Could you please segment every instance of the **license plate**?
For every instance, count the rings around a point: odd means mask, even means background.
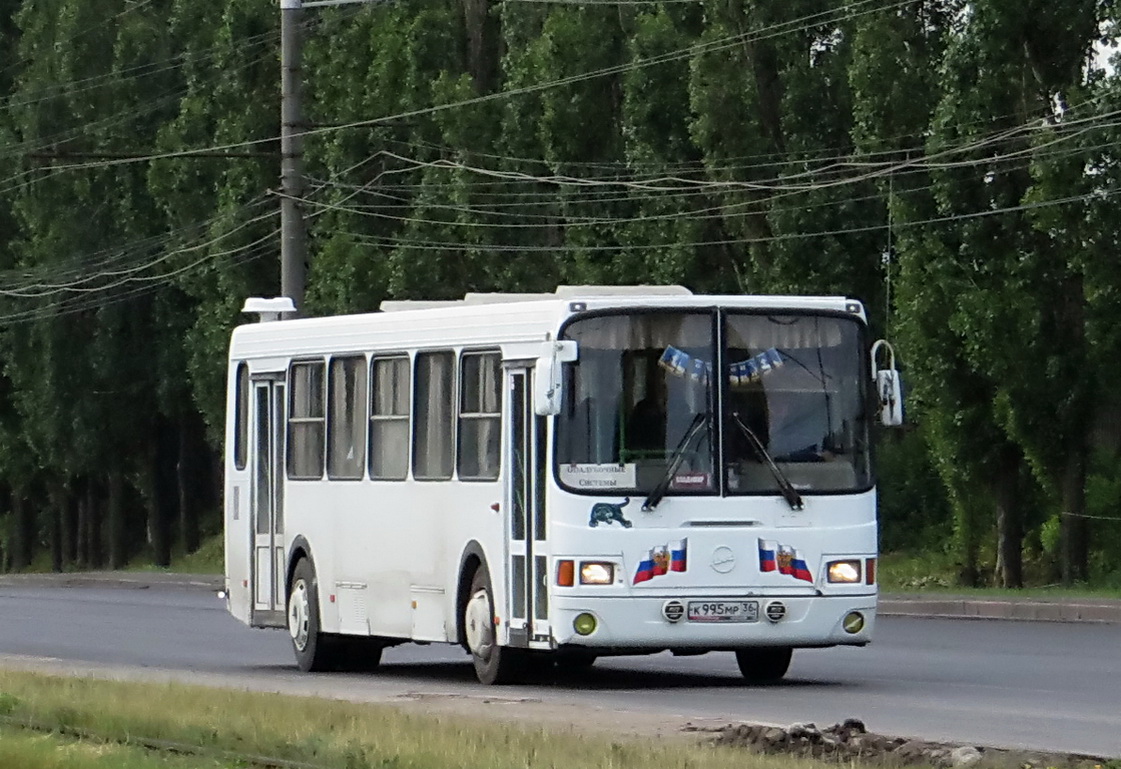
[[[758,621],[759,606],[757,601],[690,601],[687,605],[687,620],[693,622],[754,622]]]

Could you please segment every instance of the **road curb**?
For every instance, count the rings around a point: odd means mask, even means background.
[[[50,587],[100,587],[146,589],[155,587],[177,589],[220,590],[224,584],[224,578],[220,575],[198,575],[157,572],[81,572],[75,573],[10,574],[0,575],[0,585]]]
[[[1121,623],[1121,601],[1090,601],[1074,600],[1067,602],[1059,602],[1027,598],[1014,600],[994,600],[952,597],[883,596],[879,599],[877,612],[878,616],[898,616],[944,618],[963,618],[1066,622]]]

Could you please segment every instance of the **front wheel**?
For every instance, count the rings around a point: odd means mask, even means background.
[[[308,672],[328,670],[334,666],[334,655],[328,638],[320,630],[317,584],[314,570],[307,558],[302,558],[295,567],[287,599],[287,624],[298,666],[301,671]]]
[[[473,577],[468,600],[464,612],[464,625],[468,650],[471,654],[477,679],[485,685],[511,683],[520,678],[524,671],[524,656],[520,650],[499,646],[496,641],[494,602],[488,574],[485,567],[479,566]]]
[[[750,683],[757,684],[773,683],[782,679],[788,670],[792,656],[792,647],[750,647],[736,650],[735,654],[738,666],[745,680]]]

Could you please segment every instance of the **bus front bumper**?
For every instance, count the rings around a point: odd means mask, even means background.
[[[553,637],[556,645],[573,645],[623,653],[627,650],[638,652],[668,649],[696,651],[733,649],[756,646],[822,647],[840,645],[865,645],[871,641],[875,622],[876,598],[875,594],[831,596],[773,596],[754,598],[697,599],[674,596],[651,596],[618,598],[556,597],[553,603]],[[729,601],[738,603],[745,600],[758,601],[758,616],[750,621],[714,620],[690,620],[687,613],[690,603]],[[680,618],[674,621],[668,618],[677,615],[680,608]]]

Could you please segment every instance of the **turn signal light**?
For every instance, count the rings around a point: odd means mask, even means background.
[[[877,559],[875,557],[866,559],[865,580],[866,584],[871,585],[875,584],[876,578],[876,563]]]
[[[557,585],[563,587],[572,587],[575,583],[575,568],[574,561],[570,560],[559,560],[557,563]]]

